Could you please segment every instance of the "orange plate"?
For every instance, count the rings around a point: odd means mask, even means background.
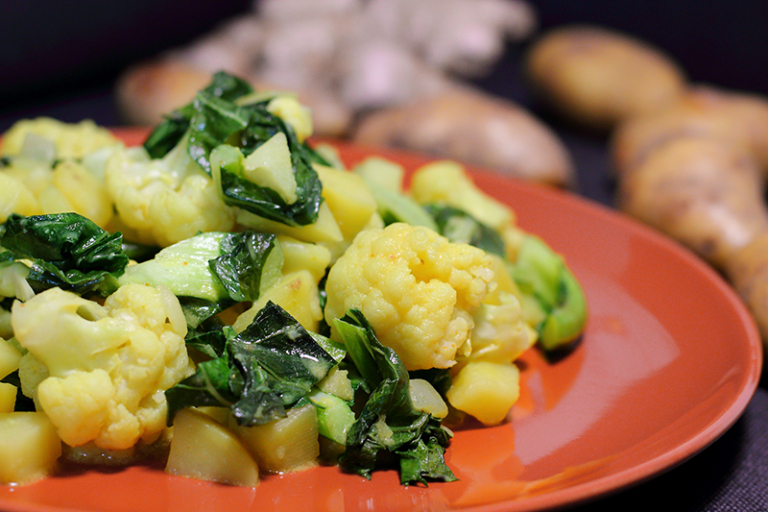
[[[457,431],[446,458],[460,481],[420,487],[400,487],[396,471],[375,472],[371,482],[327,466],[293,474],[265,477],[257,488],[238,488],[165,475],[161,470],[141,466],[118,470],[85,470],[26,486],[0,488],[0,509],[8,511],[208,511],[213,510],[340,511],[467,510],[488,512],[541,510],[578,502],[640,482],[691,457],[721,435],[742,413],[757,386],[762,360],[761,342],[750,316],[729,287],[710,268],[677,245],[634,222],[572,195],[477,170],[473,174],[479,187],[514,208],[521,228],[537,233],[563,254],[585,289],[591,315],[581,343],[569,356],[549,364],[533,349],[522,360],[522,394],[507,423],[493,428],[470,428]],[[338,144],[342,158],[350,165],[373,153],[394,159],[410,170],[430,160],[426,157]],[[145,132],[119,131],[128,143],[140,142]]]

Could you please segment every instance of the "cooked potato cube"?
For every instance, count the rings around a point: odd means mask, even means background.
[[[354,400],[354,390],[350,379],[348,370],[342,370],[335,365],[322,380],[317,383],[317,388],[326,393],[332,394],[344,400],[349,401]]]
[[[427,164],[417,169],[414,174],[411,183],[410,192],[413,198],[420,204],[436,203],[445,204],[464,210],[481,222],[496,230],[501,230],[513,223],[515,218],[511,210],[504,204],[488,195],[477,187],[462,165],[454,161],[442,160]]]
[[[19,361],[21,360],[22,354],[9,342],[3,339],[0,339],[0,379],[2,379],[19,368]]]
[[[255,486],[259,480],[259,468],[248,451],[233,433],[205,413],[190,408],[181,410],[176,414],[173,425],[173,437],[165,471],[170,474],[241,486]]]
[[[295,271],[305,269],[309,271],[318,283],[324,276],[326,271],[331,261],[331,251],[326,247],[312,243],[303,242],[284,235],[279,235],[278,240],[283,251],[284,261],[282,271],[285,275]]]
[[[56,432],[55,428],[45,414],[38,412],[11,412],[0,414],[0,484],[20,484],[29,483],[43,478],[52,473],[56,466],[57,460],[61,454],[61,441]]]
[[[289,409],[287,417],[262,425],[250,427],[233,426],[233,429],[249,449],[258,462],[260,468],[266,471],[274,473],[281,473],[301,470],[316,465],[319,454],[319,448],[317,414],[314,406],[310,404],[299,408]]]
[[[42,213],[42,209],[37,199],[23,183],[16,179],[3,173],[0,173],[0,222],[4,222],[11,213],[18,213],[24,215],[34,215]]]
[[[301,270],[284,276],[272,287],[262,294],[252,307],[240,315],[232,326],[239,333],[248,327],[256,315],[270,300],[283,308],[301,324],[305,329],[316,332],[323,313],[320,307],[318,288],[313,276],[306,270]]]
[[[323,196],[339,226],[345,240],[350,240],[365,227],[373,213],[377,211],[377,203],[361,176],[354,173],[321,165],[314,165],[323,186]]]
[[[0,413],[8,413],[14,411],[18,388],[10,383],[0,382]]]
[[[482,361],[475,361],[466,364],[454,378],[452,386],[446,394],[449,401],[452,406],[473,416],[486,425],[494,425],[502,422],[519,397],[519,369],[512,363],[501,363]]]
[[[221,424],[227,426],[229,419],[229,411],[230,411],[228,407],[212,406],[200,406],[195,409],[206,414]]]

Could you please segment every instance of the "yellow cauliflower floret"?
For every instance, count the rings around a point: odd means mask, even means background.
[[[484,303],[473,312],[475,327],[471,335],[470,344],[471,349],[468,354],[459,358],[459,363],[478,360],[485,360],[500,363],[512,362],[535,343],[536,339],[535,332],[530,329],[524,321],[520,302],[516,296],[502,291],[499,304],[490,304]]]
[[[180,145],[162,159],[151,160],[142,148],[118,151],[110,158],[106,166],[105,177],[107,188],[113,199],[121,223],[129,228],[129,233],[138,239],[133,241],[158,245],[164,247],[191,237],[200,232],[229,231],[234,227],[235,217],[234,210],[225,204],[214,182],[186,153],[186,148]]]
[[[98,448],[116,450],[129,448],[141,440],[148,442],[155,440],[165,428],[167,408],[164,391],[192,373],[193,368],[185,348],[186,324],[178,301],[168,290],[130,283],[121,287],[106,300],[103,306],[55,287],[39,294],[25,303],[16,302],[12,309],[12,324],[17,340],[28,351],[18,369],[24,392],[33,396],[39,409],[50,418],[63,441],[73,447],[93,441]]]
[[[11,159],[10,165],[6,166],[0,174],[0,221],[5,221],[11,212],[27,216],[31,215],[70,212],[76,212],[88,218],[101,227],[107,226],[113,215],[113,204],[104,184],[81,163],[72,159],[59,161],[52,167],[52,162],[23,157]]]
[[[85,120],[78,123],[66,123],[47,117],[23,120],[17,122],[3,135],[2,154],[10,156],[19,154],[28,134],[33,133],[48,139],[54,143],[56,152],[56,159],[78,159],[92,152],[107,146],[117,144],[119,140],[106,129],[98,126],[91,120]]]
[[[494,274],[490,257],[484,251],[465,244],[455,244],[427,228],[398,223],[382,229],[371,229],[361,232],[350,247],[331,268],[326,284],[327,300],[325,316],[328,323],[344,315],[349,308],[359,308],[371,324],[382,343],[396,351],[408,370],[449,367],[455,364],[456,353],[470,337],[474,324],[471,312],[479,306],[494,284]]]

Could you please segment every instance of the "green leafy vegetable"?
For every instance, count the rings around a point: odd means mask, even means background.
[[[204,91],[200,91],[193,102],[194,113],[190,121],[188,139],[188,151],[190,156],[207,174],[211,175],[211,164],[209,157],[211,150],[225,142],[246,128],[250,120],[249,112],[244,109],[222,99],[216,97]]]
[[[430,415],[416,411],[412,405],[409,392],[409,375],[396,353],[379,342],[372,328],[360,311],[352,309],[342,318],[335,321],[335,325],[348,350],[348,354],[371,390],[370,394],[360,414],[347,433],[347,446],[339,461],[343,469],[369,478],[377,463],[391,454],[399,461],[401,483],[405,485],[420,483],[426,484],[428,480],[451,481],[456,479],[444,461],[444,450],[451,436],[449,432],[441,427],[440,420]]]
[[[119,280],[119,284],[140,283],[166,287],[179,297],[189,328],[194,330],[204,321],[238,302],[257,300],[262,291],[274,284],[280,276],[283,260],[283,253],[275,235],[246,231],[238,233],[213,232],[200,234],[167,247],[156,254],[154,258],[128,268]]]
[[[178,297],[189,331],[195,330],[205,322],[236,303],[230,299],[224,298],[220,300],[214,301],[192,297],[183,297]]]
[[[505,254],[503,241],[496,231],[477,220],[468,213],[460,209],[443,205],[425,205],[425,209],[433,218],[437,226],[437,231],[454,243],[463,243],[475,246],[489,253],[495,254],[503,258]]]
[[[241,105],[234,101],[251,93],[252,89],[247,83],[231,75],[219,72],[215,75],[212,83],[198,93],[192,102],[173,112],[152,132],[143,145],[152,158],[161,158],[178,145],[186,143],[189,156],[209,175],[219,174],[217,179],[221,187],[225,203],[277,222],[293,226],[310,224],[316,221],[322,199],[321,194],[322,186],[312,166],[313,162],[325,163],[325,159],[306,145],[299,142],[292,128],[279,117],[267,111],[268,100]],[[287,204],[276,192],[247,180],[232,162],[218,164],[211,156],[212,151],[224,144],[235,145],[245,156],[249,155],[278,132],[286,133],[297,186],[298,201]]]
[[[270,301],[256,316],[248,328],[230,342],[230,348],[233,359],[244,374],[245,384],[242,397],[233,407],[233,415],[241,425],[262,424],[285,416],[285,409],[307,395],[313,386],[325,376],[337,362],[319,346],[312,336],[284,310]]]
[[[122,275],[129,261],[128,257],[122,250],[122,233],[110,234],[85,217],[75,213],[63,213],[25,217],[12,213],[0,227],[0,246],[9,251],[4,255],[5,259],[26,259],[32,262],[27,281],[36,293],[56,286],[82,295],[94,292],[106,297],[117,288],[117,278]]]
[[[214,405],[229,407],[238,424],[249,426],[263,424],[286,416],[286,410],[307,396],[313,386],[323,378],[337,363],[296,320],[275,303],[269,303],[258,313],[249,327],[239,334],[225,341],[226,349],[221,355],[198,365],[196,373],[165,392],[169,407],[169,423],[176,411],[189,406]]]
[[[243,162],[242,158],[232,157],[220,163],[220,176],[221,188],[227,204],[238,207],[265,218],[291,226],[311,224],[316,221],[319,208],[322,201],[321,193],[322,186],[311,163],[320,157],[305,145],[298,142],[293,130],[278,117],[268,111],[266,102],[238,107],[251,113],[248,125],[239,136],[238,147],[245,157],[280,131],[286,135],[295,177],[298,200],[290,204],[286,203],[276,192],[266,187],[262,187],[246,179],[242,168]]]
[[[282,251],[274,234],[256,233],[252,231],[246,231],[241,233],[231,234],[221,240],[220,251],[221,255],[208,262],[210,270],[227,292],[230,299],[237,302],[246,301],[255,301],[260,295],[261,291],[273,285],[279,278],[283,261]]]
[[[174,111],[167,115],[165,120],[156,127],[144,143],[144,147],[152,158],[161,158],[171,151],[181,140],[186,134],[192,119],[195,115],[196,109],[193,101],[183,107]],[[232,102],[241,97],[253,92],[252,87],[246,82],[232,75],[222,72],[214,73],[212,81],[202,92],[210,97],[219,98],[226,101]]]

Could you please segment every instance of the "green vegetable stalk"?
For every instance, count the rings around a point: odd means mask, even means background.
[[[544,314],[544,319],[538,324],[539,342],[542,348],[548,352],[563,348],[578,338],[586,323],[587,317],[586,299],[582,288],[562,258],[538,237],[528,234],[521,244],[516,262],[510,267],[510,272],[522,293],[533,297]]]

